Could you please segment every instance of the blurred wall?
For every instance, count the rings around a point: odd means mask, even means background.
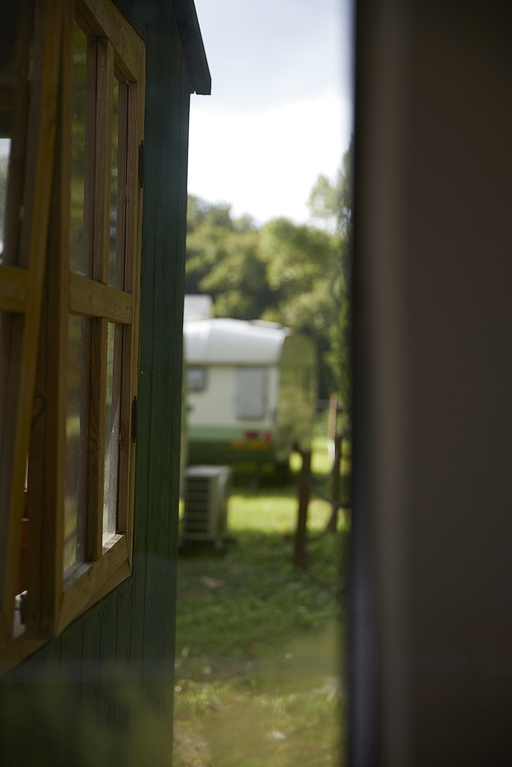
[[[355,464],[351,642],[351,765],[502,765],[512,761],[512,515],[512,4],[447,0],[360,0],[358,5],[357,58],[355,237]]]

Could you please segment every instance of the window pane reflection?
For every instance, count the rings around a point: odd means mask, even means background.
[[[122,277],[118,274],[119,270],[116,267],[117,234],[118,180],[118,155],[119,121],[119,81],[114,77],[113,111],[112,132],[111,171],[110,198],[110,227],[109,250],[109,264],[108,283],[122,290]]]
[[[72,137],[71,188],[70,252],[70,267],[73,271],[90,277],[90,269],[84,241],[84,214],[85,168],[86,163],[85,150],[86,128],[86,82],[87,60],[87,37],[75,21],[74,28],[72,109],[73,110]]]
[[[66,439],[65,515],[64,524],[64,573],[74,564],[84,561],[84,551],[87,495],[87,450],[88,428],[89,370],[90,320],[79,316],[69,315],[67,398]]]
[[[103,534],[116,533],[117,525],[118,468],[119,462],[119,431],[120,409],[121,379],[122,326],[108,323],[107,376],[106,410],[105,429],[105,452],[104,487]]]
[[[6,207],[7,187],[11,141],[10,139],[0,138],[0,264],[4,259],[4,245],[6,226],[6,221],[5,217]]]

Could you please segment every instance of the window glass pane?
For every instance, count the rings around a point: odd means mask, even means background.
[[[119,426],[120,412],[121,376],[122,326],[108,323],[107,378],[105,433],[104,501],[103,516],[103,534],[115,533],[117,528],[117,506],[119,451]]]
[[[235,403],[235,412],[237,417],[241,419],[250,419],[263,418],[265,414],[266,404],[266,372],[265,368],[238,368],[236,383],[237,389]]]
[[[74,28],[72,109],[73,110],[72,139],[71,184],[70,255],[70,267],[72,271],[85,275],[90,276],[89,260],[84,241],[84,204],[86,159],[85,154],[86,124],[86,85],[87,63],[87,37],[75,21]]]
[[[20,9],[21,3],[17,0],[4,0],[1,5],[1,17],[2,21],[1,28],[0,69],[3,75],[14,74],[16,66],[16,38],[18,29]]]
[[[194,392],[203,391],[206,385],[206,369],[198,367],[188,367],[186,371],[186,382],[188,391]]]
[[[4,243],[4,236],[6,225],[5,217],[8,175],[11,144],[10,139],[0,138],[0,263],[3,263]]]
[[[111,170],[110,195],[110,227],[109,250],[109,266],[108,283],[122,290],[122,275],[121,270],[117,268],[116,258],[117,240],[117,226],[118,222],[117,217],[118,195],[118,155],[119,121],[119,81],[114,77],[114,89],[113,100],[114,108],[113,112],[112,131]]]
[[[85,530],[87,495],[87,455],[88,425],[90,322],[88,318],[70,315],[69,322],[67,394],[66,439],[65,517],[64,524],[64,572],[75,563],[84,561]]]
[[[14,452],[16,428],[16,415],[19,385],[21,354],[24,320],[23,316],[0,312],[0,562],[5,561],[5,549],[7,542],[11,480]]]

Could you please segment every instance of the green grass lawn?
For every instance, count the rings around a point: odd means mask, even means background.
[[[310,767],[341,762],[344,688],[340,676],[348,529],[348,524],[341,514],[337,534],[318,536],[330,517],[330,505],[321,500],[311,501],[309,513],[308,569],[299,571],[292,566],[293,538],[297,512],[297,476],[292,474],[292,481],[284,487],[266,486],[263,478],[257,490],[236,481],[229,504],[229,528],[234,540],[228,544],[224,557],[208,549],[184,556],[179,560],[175,705],[175,765],[201,767],[212,765],[257,767],[264,765]],[[324,440],[315,441],[313,471],[327,473],[330,469]],[[351,466],[347,459],[341,469],[347,477]]]

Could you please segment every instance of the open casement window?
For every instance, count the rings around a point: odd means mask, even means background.
[[[139,269],[142,193],[139,181],[139,155],[143,141],[145,49],[141,39],[112,3],[102,0],[23,0],[12,0],[8,53],[0,52],[0,137],[10,138],[9,170],[4,210],[0,278],[0,640],[3,661],[20,659],[51,637],[130,574],[139,340]]]

